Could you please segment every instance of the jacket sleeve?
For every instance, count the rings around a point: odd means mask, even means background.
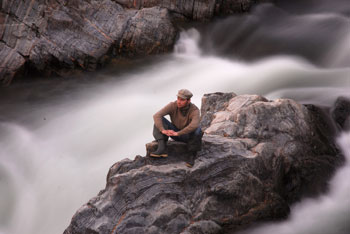
[[[195,110],[191,112],[189,117],[191,121],[190,121],[189,125],[184,128],[177,133],[180,135],[182,135],[190,133],[194,131],[199,127],[200,119],[200,114],[198,109],[195,109]]]
[[[153,115],[154,123],[157,128],[161,131],[165,130],[163,126],[162,119],[162,117],[167,116],[165,115],[171,114],[173,107],[172,109],[173,103],[171,102],[168,104],[160,110]]]

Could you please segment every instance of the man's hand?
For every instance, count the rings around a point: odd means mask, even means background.
[[[168,134],[169,132],[169,136],[178,136],[178,132],[172,131],[174,130],[169,130]]]
[[[169,136],[178,136],[178,132],[176,132],[172,130],[164,130],[163,129],[162,134]]]

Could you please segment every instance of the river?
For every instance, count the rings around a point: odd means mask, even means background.
[[[339,96],[350,97],[350,9],[345,1],[308,1],[296,1],[294,5],[282,0],[275,5],[267,4],[258,6],[248,15],[228,17],[200,27],[187,29],[182,32],[173,52],[123,72],[116,72],[112,69],[89,74],[82,78],[70,80],[39,80],[31,82],[20,82],[0,89],[0,234],[51,234],[62,233],[77,209],[104,188],[106,175],[110,166],[117,161],[126,158],[132,159],[137,155],[145,155],[145,144],[152,140],[152,115],[167,103],[174,100],[178,89],[187,88],[194,93],[193,102],[200,107],[202,94],[213,92],[234,92],[238,94],[261,94],[271,99],[280,98],[292,98],[302,103],[310,103],[325,107],[331,107]],[[337,141],[347,160],[346,164],[338,170],[331,182],[331,190],[318,198],[306,200],[293,206],[290,218],[282,223],[267,224],[245,233],[269,233],[290,234],[294,233],[343,234],[348,233],[350,217],[350,185],[348,181],[350,168],[350,133],[342,132],[337,137]]]

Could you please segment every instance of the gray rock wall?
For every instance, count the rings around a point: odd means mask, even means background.
[[[284,99],[270,101],[260,96],[216,93],[203,96],[202,104],[202,126],[205,131],[202,149],[197,157],[193,168],[186,167],[184,162],[188,156],[186,144],[175,142],[168,142],[169,158],[155,158],[136,156],[135,160],[126,159],[115,164],[109,169],[106,188],[79,209],[73,217],[70,226],[65,230],[65,234],[96,233],[231,233],[260,221],[282,219],[289,214],[289,205],[304,195],[316,194],[326,187],[327,180],[342,159],[336,148],[326,135],[328,129],[320,129],[320,116],[315,116],[314,112],[292,100]],[[147,144],[148,150],[157,144]]]
[[[177,32],[170,20],[170,16],[167,9],[158,7],[146,8],[138,10],[124,10],[122,6],[110,0],[98,1],[76,0],[65,1],[25,0],[19,0],[11,1],[5,0],[1,2],[0,19],[0,82],[9,84],[16,75],[20,76],[26,71],[36,71],[43,75],[64,75],[75,70],[94,70],[100,67],[112,58],[143,56],[151,54],[164,53],[172,49]]]
[[[116,2],[128,8],[140,9],[146,7],[150,7],[159,6],[182,15],[190,19],[199,20],[207,20],[211,19],[214,15],[222,15],[236,13],[240,13],[248,11],[252,6],[258,2],[268,2],[270,1],[256,0],[255,1],[249,0],[113,0]]]
[[[81,71],[93,71],[106,64],[112,59],[132,58],[154,54],[165,53],[171,51],[178,33],[177,27],[175,22],[179,19],[186,20],[210,20],[213,16],[248,11],[252,5],[266,0],[161,0],[69,0],[3,0],[0,4],[0,84],[10,84],[14,77],[23,77],[35,73],[41,76],[68,75]]]

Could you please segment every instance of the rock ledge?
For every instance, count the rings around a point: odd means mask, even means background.
[[[186,157],[186,148],[183,143],[169,142],[169,158],[155,158],[136,156],[135,160],[125,159],[113,165],[109,170],[106,188],[77,211],[64,234],[81,233],[193,233],[232,233],[260,221],[281,219],[289,214],[289,205],[303,196],[317,193],[325,189],[327,180],[342,159],[334,145],[324,134],[328,131],[315,122],[316,117],[306,107],[288,99],[270,101],[258,95],[241,95],[217,93],[205,95],[202,100],[202,126],[205,131],[203,139],[203,147],[195,161],[194,168],[186,168],[184,161]],[[155,143],[149,143],[148,149],[155,147]]]

